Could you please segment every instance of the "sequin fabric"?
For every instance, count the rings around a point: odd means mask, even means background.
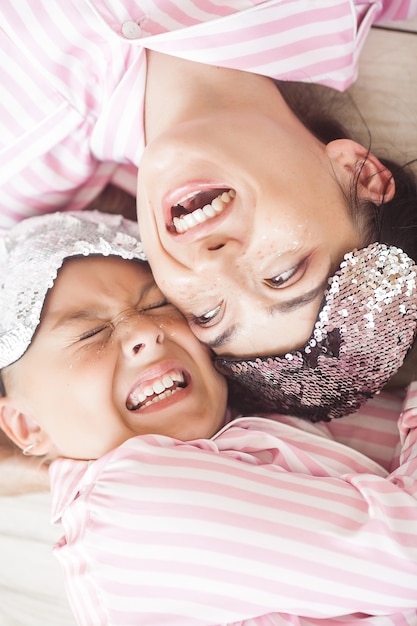
[[[354,412],[368,399],[378,393],[388,380],[401,366],[416,334],[417,316],[416,265],[401,249],[380,244],[372,244],[366,248],[347,254],[335,275],[329,279],[329,284],[310,339],[304,347],[284,354],[243,359],[216,357],[216,367],[230,379],[231,389],[238,408],[246,412],[253,406],[258,410],[275,411],[317,421],[328,421]]]
[[[108,214],[96,211],[80,211],[76,212],[62,212],[25,219],[0,237],[0,368],[7,366],[20,358],[28,348],[39,323],[43,306],[48,290],[52,287],[64,260],[70,257],[96,255],[108,256],[112,255],[127,259],[145,260],[142,245],[138,239],[137,224],[118,215]]]

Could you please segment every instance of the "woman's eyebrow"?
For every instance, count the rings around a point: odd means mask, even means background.
[[[203,341],[204,345],[212,349],[215,349],[223,345],[233,337],[238,332],[239,328],[238,324],[233,324],[233,325],[220,334],[220,335],[211,341]]]
[[[278,312],[285,314],[289,313],[298,309],[316,299],[317,295],[323,295],[328,282],[327,278],[320,283],[320,284],[309,291],[301,295],[284,302],[275,303],[266,309],[268,314],[273,315]],[[210,341],[203,341],[204,345],[214,350],[221,347],[237,334],[240,329],[239,324],[234,324]]]
[[[323,295],[328,284],[328,280],[327,278],[311,290],[291,299],[275,303],[268,308],[268,312],[272,315],[277,312],[285,314],[296,310],[316,299],[318,295]]]

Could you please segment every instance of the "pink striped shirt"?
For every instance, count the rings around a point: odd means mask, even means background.
[[[279,416],[279,420],[246,417],[232,421],[210,440],[183,442],[158,435],[132,438],[96,462],[61,460],[52,463],[53,521],[62,523],[64,535],[54,550],[65,571],[69,599],[79,626],[199,626],[230,625],[251,626],[292,625],[309,626],[351,624],[388,626],[417,624],[417,383],[410,387],[399,421],[397,399],[391,399],[385,405],[379,429],[380,400],[368,402],[363,419],[375,414],[362,428],[362,437],[380,441],[377,453],[389,469],[332,438],[333,425],[316,425],[294,418]],[[401,442],[398,460],[391,458],[395,442]]]
[[[371,25],[377,21],[407,18],[417,13],[417,0],[189,0],[65,0],[3,0],[0,4],[0,82],[2,89],[0,104],[0,228],[6,228],[24,217],[61,208],[74,210],[84,208],[111,180],[134,193],[136,173],[144,146],[142,122],[147,48],[192,60],[255,72],[282,79],[320,82],[343,90],[355,79],[359,53]]]

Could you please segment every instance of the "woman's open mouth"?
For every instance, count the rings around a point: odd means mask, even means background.
[[[176,204],[171,207],[171,221],[167,226],[168,231],[171,233],[181,234],[220,215],[231,201],[235,198],[236,194],[235,189],[221,188],[209,189],[211,190],[197,191],[189,194],[180,199]]]

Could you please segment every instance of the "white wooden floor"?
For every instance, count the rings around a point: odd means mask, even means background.
[[[16,498],[0,498],[0,626],[74,626],[64,595],[62,579],[58,566],[51,553],[51,546],[57,534],[48,526],[49,504],[47,495],[33,495]],[[389,26],[396,30],[373,29],[363,51],[358,81],[349,91],[362,112],[373,137],[372,146],[373,150],[400,161],[417,157],[417,19],[400,25]],[[367,145],[367,136],[365,132],[364,139]]]
[[[63,577],[58,561],[53,557],[51,548],[60,535],[58,530],[50,526],[50,507],[49,494],[30,494],[32,495],[0,498],[0,626],[75,626],[75,621],[69,608],[64,589]]]
[[[402,163],[417,156],[417,18],[409,21],[387,25],[387,29],[373,28],[365,45],[361,57],[358,80],[349,90],[365,119],[372,135],[372,148],[378,155],[382,150],[384,154]]]

